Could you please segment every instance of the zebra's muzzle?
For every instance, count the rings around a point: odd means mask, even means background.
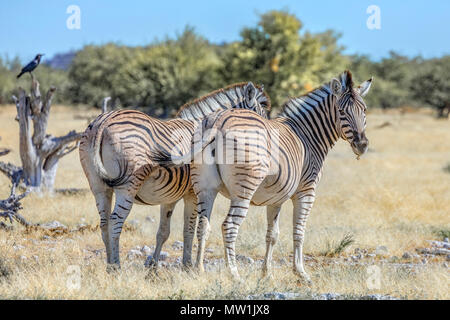
[[[363,139],[356,141],[355,141],[351,144],[353,152],[357,155],[357,159],[359,160],[359,157],[367,152],[368,148],[369,142],[367,138],[363,138]]]

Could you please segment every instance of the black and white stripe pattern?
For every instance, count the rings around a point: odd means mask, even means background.
[[[185,205],[184,247],[183,260],[184,265],[189,265],[191,260],[192,240],[197,219],[196,200],[191,188],[190,169],[188,165],[175,168],[162,168],[152,158],[152,154],[173,152],[181,154],[189,150],[193,133],[198,124],[198,120],[212,112],[228,108],[244,108],[258,111],[262,116],[266,116],[266,107],[270,107],[270,100],[261,87],[256,87],[251,83],[240,83],[219,90],[185,105],[179,113],[180,118],[164,121],[150,117],[141,112],[133,110],[122,110],[109,112],[101,115],[89,125],[80,142],[80,160],[96,201],[101,221],[102,237],[106,247],[108,264],[115,268],[120,266],[119,251],[119,238],[124,223],[134,203],[149,205],[161,204],[161,217],[155,252],[153,256],[153,265],[157,264],[160,251],[170,232],[170,220],[175,204],[183,197]],[[115,206],[111,213],[111,204],[113,190],[116,197]]]
[[[368,92],[372,80],[364,82],[361,86],[354,88],[350,71],[346,71],[339,77],[303,96],[291,99],[285,104],[281,113],[276,119],[267,120],[248,110],[226,110],[214,115],[212,121],[207,121],[211,116],[205,117],[204,123],[210,123],[206,129],[214,129],[223,137],[228,137],[231,131],[233,139],[222,138],[220,143],[213,143],[218,135],[207,135],[203,137],[201,152],[203,157],[213,156],[217,160],[220,155],[218,150],[241,150],[244,154],[243,161],[230,164],[215,163],[209,164],[192,162],[191,171],[193,187],[198,199],[200,218],[198,229],[199,251],[197,258],[197,266],[202,269],[204,246],[210,230],[209,221],[214,199],[219,191],[231,200],[230,210],[222,226],[226,259],[233,275],[238,277],[235,256],[235,243],[240,225],[246,217],[249,205],[267,206],[268,228],[266,238],[266,255],[264,271],[269,272],[271,264],[272,251],[278,237],[278,222],[281,205],[290,198],[294,203],[293,229],[294,253],[294,271],[303,278],[309,279],[303,267],[302,251],[306,221],[315,199],[316,186],[320,179],[324,160],[328,152],[339,138],[347,140],[358,157],[367,150],[368,141],[365,135],[365,115],[366,107],[362,98]],[[245,138],[245,144],[236,143],[236,135]]]

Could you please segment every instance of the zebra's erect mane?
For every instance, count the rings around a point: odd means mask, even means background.
[[[330,85],[332,81],[325,83],[318,87],[308,92],[297,97],[290,97],[286,102],[282,104],[282,108],[279,115],[282,116],[288,115],[289,111],[292,112],[293,104],[297,104],[300,102],[300,105],[304,105],[301,102],[306,100],[306,98],[312,98],[316,101],[318,97],[324,98],[332,93]],[[349,90],[353,92],[353,85],[354,87],[351,71],[347,70],[340,74],[338,78],[341,83],[343,91],[349,91]],[[295,108],[299,108],[296,105]]]
[[[239,82],[214,91],[206,95],[191,101],[183,105],[176,114],[176,117],[198,120],[208,114],[220,109],[231,108],[230,96],[233,98],[239,98],[235,100],[243,99],[244,93],[244,89],[248,82]],[[263,91],[257,98],[260,103],[266,106],[266,110],[270,112],[271,104],[270,98],[267,93]],[[255,85],[257,89],[261,90],[263,88],[259,85]],[[193,116],[195,114],[200,116]]]

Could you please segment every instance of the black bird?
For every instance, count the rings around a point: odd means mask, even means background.
[[[39,65],[41,58],[44,54],[37,54],[34,60],[29,63],[24,67],[22,69],[19,75],[17,75],[17,78],[20,78],[23,74],[28,72],[30,73]]]

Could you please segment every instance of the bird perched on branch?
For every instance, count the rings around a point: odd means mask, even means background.
[[[28,72],[30,73],[39,65],[41,58],[44,54],[37,54],[34,60],[29,63],[24,67],[22,69],[19,75],[17,75],[17,78],[20,78],[23,74]]]

